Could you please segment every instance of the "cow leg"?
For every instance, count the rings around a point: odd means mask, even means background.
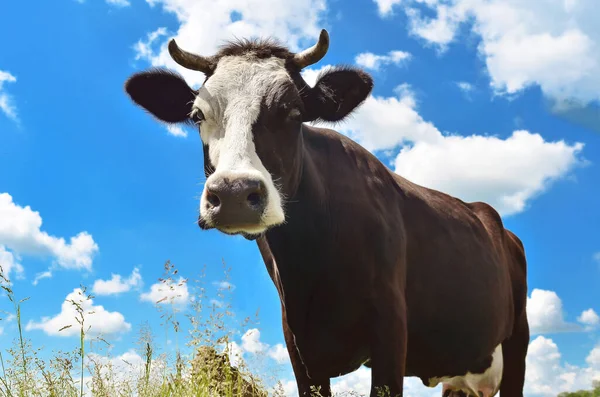
[[[283,331],[287,349],[290,356],[290,359],[297,384],[299,397],[331,397],[330,378],[316,379],[312,379],[308,377],[307,371],[305,366],[301,359],[296,346],[293,335],[287,323],[285,312],[285,310],[282,310],[283,324]]]
[[[407,341],[406,308],[404,295],[397,291],[391,291],[387,294],[379,290],[373,309],[371,351],[370,363],[372,371],[371,397],[403,397],[403,381],[405,373],[405,365]],[[390,284],[389,281],[381,284],[383,285]]]
[[[524,309],[521,315],[510,338],[502,343],[504,362],[503,376],[500,388],[500,397],[523,397],[523,389],[525,380],[526,362],[526,358],[530,336],[528,321]]]

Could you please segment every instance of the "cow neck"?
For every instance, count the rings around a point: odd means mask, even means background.
[[[292,273],[312,271],[305,266],[297,263],[300,258],[310,258],[317,261],[318,252],[323,252],[321,244],[327,244],[321,236],[326,225],[331,224],[331,212],[326,210],[330,205],[326,187],[325,174],[317,165],[322,163],[318,157],[323,153],[310,146],[315,144],[312,135],[316,133],[304,127],[298,159],[297,176],[288,180],[295,180],[295,184],[287,186],[290,193],[285,200],[286,223],[268,231],[265,235],[265,239],[279,267],[284,266],[301,266],[297,269],[286,269]],[[311,254],[306,251],[308,247],[310,247]]]
[[[305,139],[301,149],[301,159],[296,186],[290,190],[295,193],[286,199],[286,223],[268,231],[257,242],[270,275],[279,293],[283,310],[287,313],[288,322],[297,338],[306,334],[306,319],[303,314],[308,312],[312,294],[318,285],[319,275],[323,270],[324,256],[327,249],[327,242],[322,236],[324,225],[331,224],[326,209],[328,205],[323,173],[319,171],[315,157],[319,155],[310,146],[309,140]]]

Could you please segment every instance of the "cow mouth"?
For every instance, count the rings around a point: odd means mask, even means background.
[[[264,228],[260,225],[238,225],[234,226],[230,225],[219,225],[208,221],[204,218],[200,216],[198,219],[198,223],[199,227],[203,230],[208,230],[215,229],[227,235],[233,235],[231,236],[239,235],[250,241],[253,241],[261,237],[265,234],[266,230],[259,230]]]

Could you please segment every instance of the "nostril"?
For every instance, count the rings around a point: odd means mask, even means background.
[[[254,193],[250,193],[247,197],[247,200],[251,206],[257,207],[263,204],[263,197],[260,193],[256,192],[252,192]]]
[[[208,203],[213,207],[217,207],[220,205],[220,201],[219,197],[215,194],[209,191],[208,190],[206,198]]]

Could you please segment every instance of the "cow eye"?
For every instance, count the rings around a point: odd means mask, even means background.
[[[199,124],[206,119],[203,113],[200,109],[194,109],[192,112],[191,116],[192,120],[195,124]]]
[[[302,115],[300,111],[296,108],[294,108],[288,113],[287,118],[290,121],[302,121]]]

